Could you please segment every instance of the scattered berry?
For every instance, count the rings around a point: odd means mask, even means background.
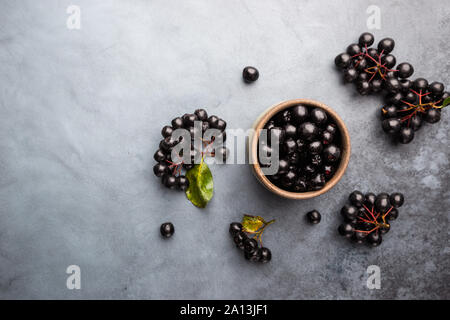
[[[166,222],[161,225],[160,230],[161,235],[166,238],[169,238],[174,234],[175,230],[174,225],[170,222]]]
[[[317,210],[313,210],[307,213],[307,217],[310,223],[315,224],[316,224],[320,223],[321,219],[321,215]]]
[[[256,68],[249,66],[243,69],[243,78],[245,82],[249,83],[258,80],[259,76],[259,72]]]

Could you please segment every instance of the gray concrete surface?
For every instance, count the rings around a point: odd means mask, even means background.
[[[413,299],[450,298],[449,279],[449,117],[446,111],[440,124],[424,127],[410,145],[393,145],[381,131],[378,117],[379,97],[359,97],[351,87],[342,85],[332,59],[366,30],[367,7],[373,3],[381,8],[381,29],[373,31],[378,40],[389,35],[398,42],[394,53],[400,61],[410,61],[416,68],[416,75],[450,84],[449,42],[450,24],[450,1],[229,1],[0,1],[0,298],[191,299]],[[352,157],[346,175],[334,189],[319,198],[306,201],[288,201],[272,195],[257,183],[247,165],[212,166],[216,195],[204,211],[193,207],[182,193],[166,191],[152,174],[153,154],[160,139],[160,128],[172,118],[201,106],[227,120],[231,128],[249,128],[260,111],[277,102],[292,98],[313,98],[334,107],[347,124],[353,144]],[[367,192],[402,191],[408,199],[380,248],[357,247],[337,235],[338,211],[354,188]],[[274,252],[271,264],[252,265],[235,249],[227,232],[229,222],[239,219],[244,212],[278,219],[265,233],[264,243]],[[65,268],[73,264],[81,266],[82,290],[67,290]],[[366,268],[373,264],[381,266],[381,290],[366,289]],[[67,8],[71,3],[81,7],[81,30],[66,29]],[[249,87],[241,82],[241,71],[248,64],[260,68],[260,80]],[[159,225],[170,220],[176,225],[176,235],[167,242],[159,238]],[[315,227],[304,222],[304,214],[313,207],[323,213],[323,221]]]

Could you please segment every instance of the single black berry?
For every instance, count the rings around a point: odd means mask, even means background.
[[[358,208],[363,206],[365,198],[363,194],[360,191],[356,190],[352,192],[349,197],[349,200],[353,206],[358,207]]]
[[[398,208],[402,206],[404,202],[404,197],[402,193],[394,192],[396,193],[391,194],[389,198],[390,204],[396,208]]]
[[[259,72],[256,68],[249,66],[248,66],[244,68],[243,71],[242,75],[245,82],[250,83],[255,81],[258,80],[259,76]]]
[[[272,256],[271,251],[267,248],[263,247],[259,249],[260,255],[260,262],[265,263],[269,262],[270,261]]]
[[[238,222],[233,222],[230,224],[229,231],[230,235],[234,237],[238,232],[242,231],[242,224]]]
[[[359,40],[358,42],[360,46],[364,48],[365,46],[370,47],[374,42],[374,38],[373,34],[367,32],[360,34]]]
[[[309,212],[308,211],[307,215],[306,215],[310,223],[315,224],[316,224],[320,223],[321,219],[321,215],[317,210],[313,210]]]
[[[160,230],[161,235],[166,238],[169,238],[174,234],[175,230],[174,225],[170,222],[166,222],[161,225]]]
[[[383,54],[387,54],[393,51],[393,50],[395,46],[395,41],[391,38],[383,38],[378,44],[378,50],[380,53],[383,52]]]
[[[408,78],[414,73],[414,69],[412,65],[406,62],[402,63],[400,63],[396,68],[398,71],[395,73],[397,74],[399,78],[404,78],[402,79]]]

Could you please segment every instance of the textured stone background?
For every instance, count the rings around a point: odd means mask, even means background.
[[[416,67],[416,75],[450,84],[449,42],[450,12],[449,1],[229,1],[12,1],[0,0],[0,298],[159,298],[353,299],[450,298],[448,225],[449,213],[449,118],[447,113],[439,124],[423,128],[410,145],[393,145],[381,131],[378,117],[379,97],[359,97],[351,87],[342,85],[332,59],[366,30],[366,8],[373,3],[382,9],[382,27],[374,32],[378,40],[388,35],[396,39],[398,61],[409,61]],[[259,113],[274,103],[291,98],[313,98],[333,106],[348,125],[353,145],[351,161],[345,176],[334,189],[317,199],[291,202],[272,195],[257,183],[247,165],[214,166],[215,196],[205,211],[193,207],[182,193],[168,192],[152,174],[153,154],[160,139],[160,128],[172,118],[201,106],[227,120],[230,128],[249,128]],[[357,247],[337,235],[338,213],[348,194],[355,188],[365,192],[402,191],[408,199],[380,248]],[[239,219],[244,212],[278,219],[265,234],[265,244],[273,250],[273,261],[268,265],[249,264],[232,244],[227,229],[230,222]],[[365,269],[373,263],[382,267],[382,290],[367,290]],[[83,289],[70,291],[65,287],[67,265],[80,265]],[[81,7],[82,30],[66,29],[66,8],[71,3]],[[262,73],[259,81],[249,86],[241,82],[242,67],[255,64]],[[176,225],[176,234],[169,242],[159,238],[159,225],[168,220]],[[305,223],[304,214],[313,207],[323,213],[323,222],[316,227]]]

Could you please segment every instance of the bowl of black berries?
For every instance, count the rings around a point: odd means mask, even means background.
[[[270,191],[282,197],[292,199],[309,199],[320,195],[332,189],[342,177],[348,165],[350,154],[350,139],[348,131],[343,121],[333,109],[322,103],[312,100],[298,99],[282,102],[270,108],[261,114],[254,124],[254,132],[250,139],[249,147],[250,161],[253,171],[258,180]]]

